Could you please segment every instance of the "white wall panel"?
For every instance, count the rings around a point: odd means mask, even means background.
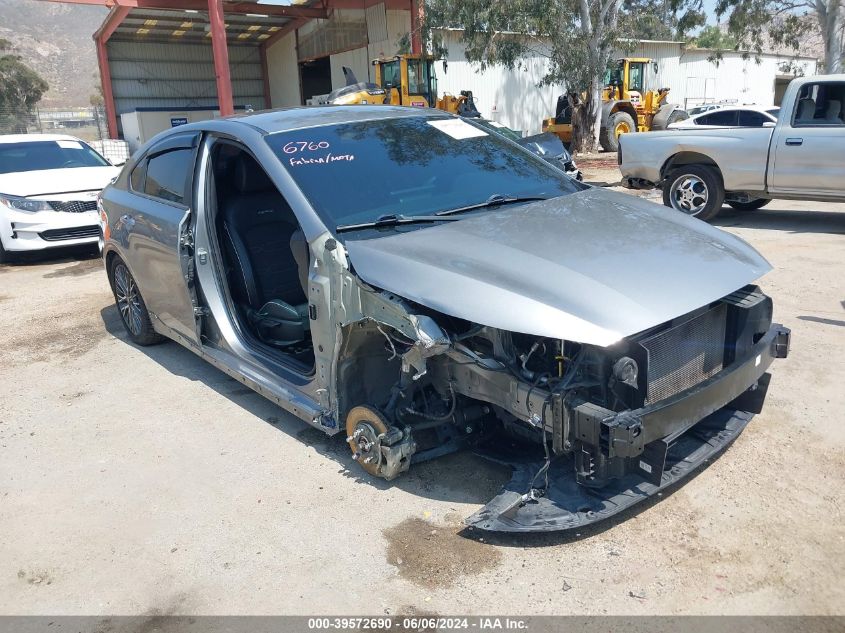
[[[364,82],[368,81],[369,71],[368,52],[367,47],[363,47],[330,56],[330,62],[332,89],[336,89],[346,86],[346,81],[342,69],[343,65],[351,68],[359,81]]]
[[[448,49],[448,66],[444,73],[443,62],[436,63],[439,94],[459,94],[461,90],[472,90],[477,107],[483,116],[516,130],[521,130],[525,135],[539,133],[543,119],[553,115],[558,96],[562,93],[562,86],[537,86],[546,72],[549,62],[542,56],[527,60],[523,69],[510,71],[500,67],[490,67],[482,73],[476,72],[476,67],[465,60],[463,44],[459,40],[459,32],[444,32],[444,41]]]
[[[296,48],[295,33],[291,32],[276,42],[267,49],[267,64],[270,87],[271,107],[275,108],[300,105],[301,99],[299,80],[298,62]]]
[[[388,10],[384,12],[386,21],[385,26],[385,31],[386,35],[380,41],[371,36],[369,42],[367,49],[369,61],[378,58],[392,57],[398,53],[398,43],[403,36],[410,32],[411,24],[410,15],[409,11],[393,10]],[[372,81],[374,77],[372,69],[369,69],[369,76]]]
[[[366,9],[366,15],[368,38],[368,42],[378,42],[388,39],[388,29],[386,12],[384,3],[380,3]]]
[[[409,10],[386,10],[387,30],[387,39],[394,47],[402,36],[410,32],[411,28],[411,15]]]

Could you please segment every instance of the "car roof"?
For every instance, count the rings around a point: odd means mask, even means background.
[[[753,111],[771,115],[769,111],[780,107],[777,106],[744,105],[746,106],[731,106],[723,107],[718,109],[719,112],[742,111]],[[696,118],[711,114],[714,112],[712,110],[708,112],[703,112],[695,114],[690,118]]]
[[[234,115],[223,120],[249,125],[268,134],[289,130],[370,120],[378,120],[417,117],[445,117],[449,118],[453,116],[443,111],[429,108],[376,105],[340,105],[336,106],[301,106]]]
[[[27,142],[50,141],[73,141],[82,142],[81,139],[68,135],[52,134],[13,134],[11,135],[0,135],[0,144],[10,144]]]

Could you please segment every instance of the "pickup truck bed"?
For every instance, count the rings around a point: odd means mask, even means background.
[[[724,202],[739,209],[758,209],[772,198],[845,201],[845,74],[797,78],[791,82],[785,94],[777,124],[773,127],[688,130],[671,130],[622,136],[620,140],[619,161],[624,183],[631,188],[659,187],[663,190],[665,205],[705,220],[715,218]]]

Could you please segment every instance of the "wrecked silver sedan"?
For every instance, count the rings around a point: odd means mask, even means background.
[[[343,433],[359,466],[371,475],[393,480],[416,463],[469,447],[513,467],[513,480],[467,523],[494,532],[570,530],[605,519],[685,477],[735,439],[763,403],[772,359],[787,356],[790,330],[772,323],[772,301],[753,283],[771,267],[745,242],[699,221],[637,198],[582,185],[515,143],[473,123],[434,110],[359,106],[288,109],[182,126],[152,139],[100,197],[103,257],[119,311],[130,339],[141,346],[172,338],[306,422],[330,434]]]

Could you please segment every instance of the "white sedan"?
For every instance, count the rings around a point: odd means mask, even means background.
[[[6,261],[16,252],[42,250],[62,246],[71,246],[97,243],[99,236],[97,205],[97,195],[120,171],[83,141],[67,135],[26,134],[22,135],[0,135],[0,262]]]
[[[698,129],[736,127],[762,127],[769,123],[771,127],[776,123],[780,108],[776,107],[748,106],[738,106],[736,107],[722,107],[694,115],[687,119],[669,124],[668,129]]]

